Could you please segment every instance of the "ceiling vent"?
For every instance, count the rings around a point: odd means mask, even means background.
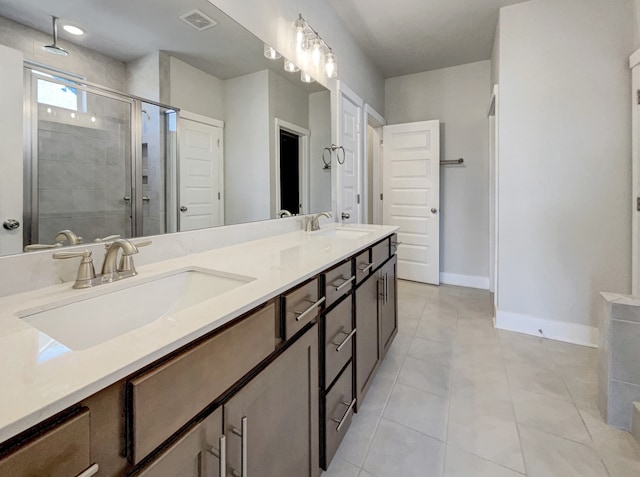
[[[180,16],[179,18],[194,28],[199,31],[203,31],[209,28],[216,26],[217,22],[199,10],[194,10]]]

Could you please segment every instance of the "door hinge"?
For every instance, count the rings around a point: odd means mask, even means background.
[[[383,193],[380,193],[380,199],[382,202],[383,198]]]
[[[217,139],[217,147],[220,148],[220,139]]]
[[[357,194],[357,204],[360,204],[360,194]]]
[[[218,200],[221,200],[221,194],[219,191],[217,195],[218,195]]]
[[[638,211],[640,211],[640,197],[638,197],[636,203],[637,212]]]
[[[637,91],[637,104],[640,105],[640,89],[638,90]]]

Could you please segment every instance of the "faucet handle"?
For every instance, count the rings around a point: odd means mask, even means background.
[[[94,241],[95,243],[99,243],[110,242],[112,241],[120,238],[120,235],[118,234],[114,234],[116,235],[110,235],[103,238],[96,238]]]
[[[133,260],[133,255],[126,255],[123,253],[120,258],[120,260],[118,268],[118,272],[133,275],[137,274]],[[147,240],[148,241],[143,241],[132,244],[136,249],[150,245],[153,241]]]
[[[93,261],[91,256],[92,252],[86,249],[81,251],[60,252],[56,252],[51,256],[55,259],[67,259],[71,258],[82,257],[75,282],[73,288],[79,289],[93,287],[93,281],[96,277]]]

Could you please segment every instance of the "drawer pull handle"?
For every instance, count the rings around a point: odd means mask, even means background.
[[[351,332],[347,334],[347,335],[344,339],[336,348],[336,352],[340,352],[341,350],[347,343],[356,333],[356,328],[354,328]],[[347,332],[342,332],[345,333]]]
[[[396,246],[400,245],[404,243],[400,241],[391,241],[391,245],[398,247]]]
[[[355,280],[355,276],[353,276],[348,279],[345,279],[345,280],[341,285],[337,286],[335,286],[335,291],[339,291],[350,283],[354,280]]]
[[[231,432],[235,435],[241,437],[242,442],[241,449],[241,472],[239,473],[234,470],[230,471],[233,477],[247,477],[248,461],[248,457],[247,453],[248,449],[248,438],[247,433],[248,423],[248,419],[246,416],[241,419],[241,431],[234,427],[232,427]]]
[[[224,477],[226,470],[226,438],[223,434],[219,439],[219,450],[212,447],[209,448],[208,451],[210,454],[219,459],[219,475]]]
[[[79,474],[78,473],[77,477],[90,477],[95,475],[99,470],[99,464],[95,463]]]
[[[326,298],[322,297],[317,301],[312,304],[309,308],[302,312],[293,311],[296,316],[296,321],[300,321],[301,320],[305,317],[312,312],[324,302]]]
[[[374,266],[374,262],[372,262],[372,263],[360,265],[359,269],[362,273],[366,273],[368,271]]]
[[[356,402],[356,399],[352,399],[354,400],[350,403],[344,402],[342,404],[348,407],[346,411],[340,420],[334,419],[331,420],[337,423],[339,424],[336,428],[336,432],[339,432],[346,421],[346,419],[350,413],[354,406]]]

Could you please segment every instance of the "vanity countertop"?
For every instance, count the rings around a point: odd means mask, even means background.
[[[67,283],[0,298],[0,359],[3,364],[0,373],[3,389],[0,395],[0,443],[112,384],[182,346],[200,337],[348,257],[396,231],[398,227],[365,225],[352,227],[370,230],[367,234],[357,238],[330,237],[322,233],[293,232],[138,267],[139,276],[87,290],[75,290]],[[254,277],[252,281],[232,290],[85,350],[72,351],[62,346],[51,346],[51,339],[19,318],[18,314],[47,305],[105,293],[109,287],[124,288],[146,281],[155,276],[190,267],[209,268],[217,271]]]

